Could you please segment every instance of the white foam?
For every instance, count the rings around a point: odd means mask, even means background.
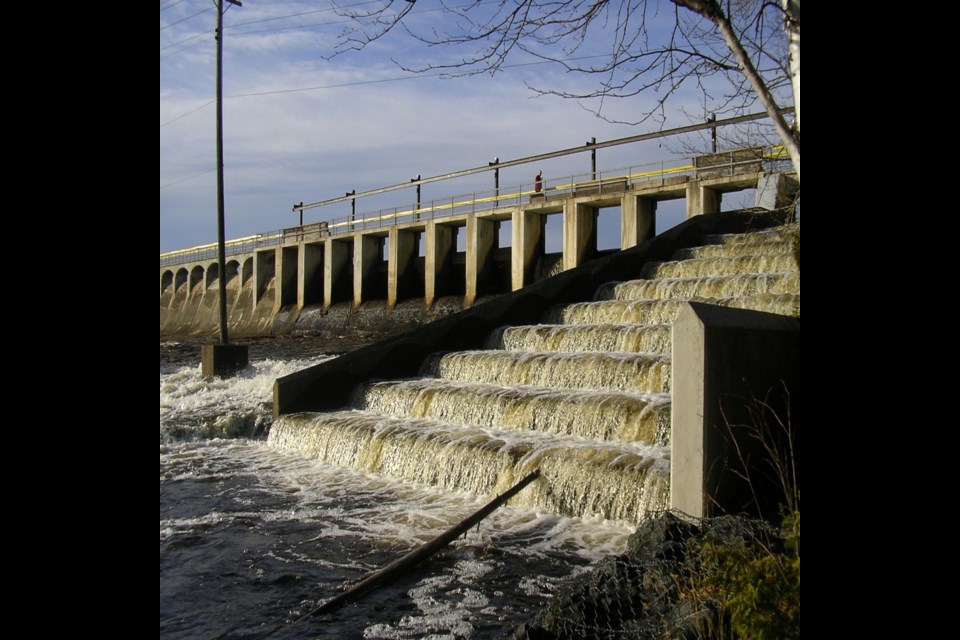
[[[268,359],[254,362],[236,376],[224,379],[219,378],[205,379],[201,374],[199,366],[185,366],[160,374],[160,440],[248,436],[263,428],[271,419],[272,388],[276,378],[327,360],[333,357],[324,355],[312,358],[285,361]]]

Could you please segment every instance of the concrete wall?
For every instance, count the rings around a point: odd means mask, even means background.
[[[746,310],[690,302],[674,322],[672,365],[671,508],[698,517],[744,512],[773,518],[784,494],[777,475],[768,464],[770,449],[784,451],[784,459],[799,459],[799,440],[794,433],[790,441],[778,420],[799,424],[798,415],[800,392],[800,319]],[[752,462],[749,482],[738,475],[745,471],[744,460]],[[765,434],[767,445],[762,445],[756,435]]]

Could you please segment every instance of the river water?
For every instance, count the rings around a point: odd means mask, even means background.
[[[334,612],[293,622],[349,585],[456,524],[493,497],[441,490],[333,466],[268,447],[263,434],[269,427],[273,379],[323,360],[321,345],[262,343],[251,347],[252,364],[241,376],[228,380],[202,380],[195,346],[161,343],[160,386],[160,637],[173,639],[258,638],[275,631],[274,638],[500,638],[549,599],[564,579],[583,572],[602,556],[622,551],[632,528],[618,522],[560,517],[523,508],[504,506],[442,552],[396,582]]]

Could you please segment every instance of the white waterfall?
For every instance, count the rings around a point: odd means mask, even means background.
[[[669,453],[671,324],[687,300],[791,315],[799,309],[800,276],[792,252],[790,227],[748,234],[708,237],[702,246],[679,250],[670,261],[651,264],[636,273],[637,279],[601,286],[593,301],[546,309],[540,325],[504,327],[487,338],[488,349],[435,354],[422,364],[420,378],[369,382],[354,390],[351,410],[282,416],[272,429],[269,443],[338,465],[447,489],[487,495],[503,491],[528,472],[539,467],[542,477],[516,497],[513,502],[560,514],[599,517],[636,522],[648,511],[664,509],[669,502]]]

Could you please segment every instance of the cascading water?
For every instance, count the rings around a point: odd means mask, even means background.
[[[464,351],[429,358],[423,372],[447,380],[473,381],[503,384],[531,385],[555,388],[611,390],[660,393],[669,391],[670,369],[669,358],[663,355],[610,352],[580,352]]]
[[[708,238],[703,246],[682,250],[669,262],[648,264],[633,281],[608,284],[598,289],[595,301],[548,309],[541,325],[505,327],[489,336],[486,349],[435,354],[422,364],[420,379],[374,382],[359,386],[352,397],[354,411],[286,416],[271,431],[272,445],[302,452],[329,462],[437,486],[489,493],[502,490],[537,464],[544,475],[513,502],[575,516],[600,516],[638,521],[647,510],[665,508],[669,491],[666,475],[668,467],[671,324],[686,300],[700,300],[735,307],[793,314],[799,305],[799,274],[791,252],[789,229]]]
[[[793,314],[799,306],[799,294],[761,294],[736,298],[716,298],[692,297],[688,299],[648,300],[607,300],[552,307],[545,313],[544,321],[557,324],[578,324],[601,323],[617,324],[628,323],[655,325],[672,324],[680,310],[687,301],[698,301],[726,307],[755,310],[784,315]]]
[[[475,426],[522,430],[534,429],[543,432],[600,440],[629,442],[636,441],[666,444],[669,430],[669,394],[644,394],[609,391],[557,389],[518,385],[508,386],[425,378],[410,380],[378,382],[360,386],[354,396],[353,405],[386,415],[423,417]]]
[[[608,324],[548,325],[505,327],[495,333],[489,343],[490,348],[518,351],[557,351],[570,352],[595,351],[669,354],[671,345],[671,328],[668,324],[652,325],[606,323]]]

